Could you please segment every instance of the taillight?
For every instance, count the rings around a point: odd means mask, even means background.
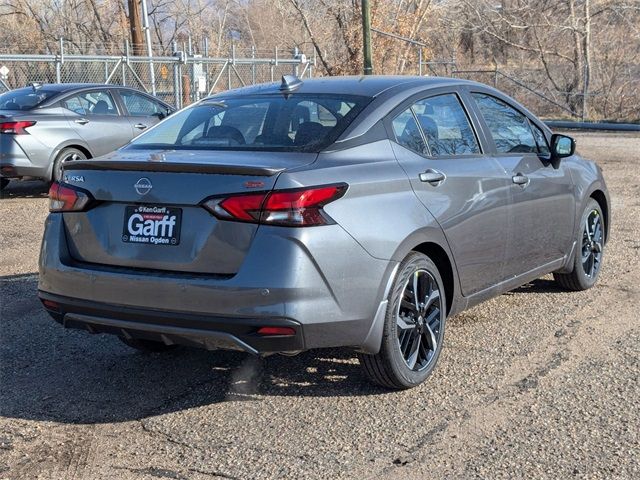
[[[0,134],[14,134],[18,135],[30,133],[25,129],[36,124],[36,121],[13,121],[11,122],[4,122],[0,123]]]
[[[75,212],[84,210],[88,206],[92,199],[89,193],[71,186],[57,182],[52,182],[49,192],[49,199],[50,203],[49,208],[50,212]]]
[[[220,219],[296,227],[325,225],[334,223],[332,219],[324,212],[323,207],[343,196],[347,189],[347,184],[340,184],[309,188],[275,191],[244,195],[236,195],[223,198],[215,198],[207,200],[203,206]]]

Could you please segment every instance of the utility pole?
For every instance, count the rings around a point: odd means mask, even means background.
[[[140,56],[144,55],[144,45],[143,32],[139,4],[140,0],[128,0],[129,19],[129,23],[131,36],[131,40],[133,48],[133,55]]]
[[[373,74],[371,44],[370,7],[369,0],[361,0],[361,5],[362,14],[363,40],[364,73],[365,75],[369,75]]]

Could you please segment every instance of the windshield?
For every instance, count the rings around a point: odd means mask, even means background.
[[[50,98],[58,94],[60,92],[48,90],[36,89],[31,87],[27,87],[3,93],[5,94],[0,95],[0,110],[30,110],[40,105]]]
[[[291,95],[287,97],[280,95],[250,96],[239,98],[218,98],[207,100],[172,116],[132,142],[126,149],[223,150],[313,151],[318,151],[333,142],[369,101],[368,97],[345,95]]]

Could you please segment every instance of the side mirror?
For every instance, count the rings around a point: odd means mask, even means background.
[[[575,150],[575,140],[571,137],[559,134],[553,134],[551,140],[551,152],[552,158],[557,159],[568,157],[574,154]]]

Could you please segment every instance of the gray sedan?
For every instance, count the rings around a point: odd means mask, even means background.
[[[551,272],[560,286],[574,291],[592,287],[599,276],[610,223],[610,202],[599,166],[574,153],[574,139],[553,133],[525,107],[491,87],[457,79],[398,77],[331,78],[300,81],[296,79],[221,93],[173,115],[116,152],[99,159],[67,162],[61,182],[53,183],[40,260],[39,296],[52,317],[64,326],[114,334],[136,349],[159,351],[178,344],[241,350],[256,355],[291,354],[311,348],[344,347],[356,350],[371,380],[390,388],[415,387],[429,376],[441,354],[447,317]]]
[[[10,178],[33,177],[48,181],[59,179],[63,163],[70,159],[82,159],[96,157],[110,152],[124,145],[137,135],[163,118],[173,112],[173,108],[164,102],[132,88],[95,84],[35,84],[31,86],[0,94],[0,186],[4,188]]]

